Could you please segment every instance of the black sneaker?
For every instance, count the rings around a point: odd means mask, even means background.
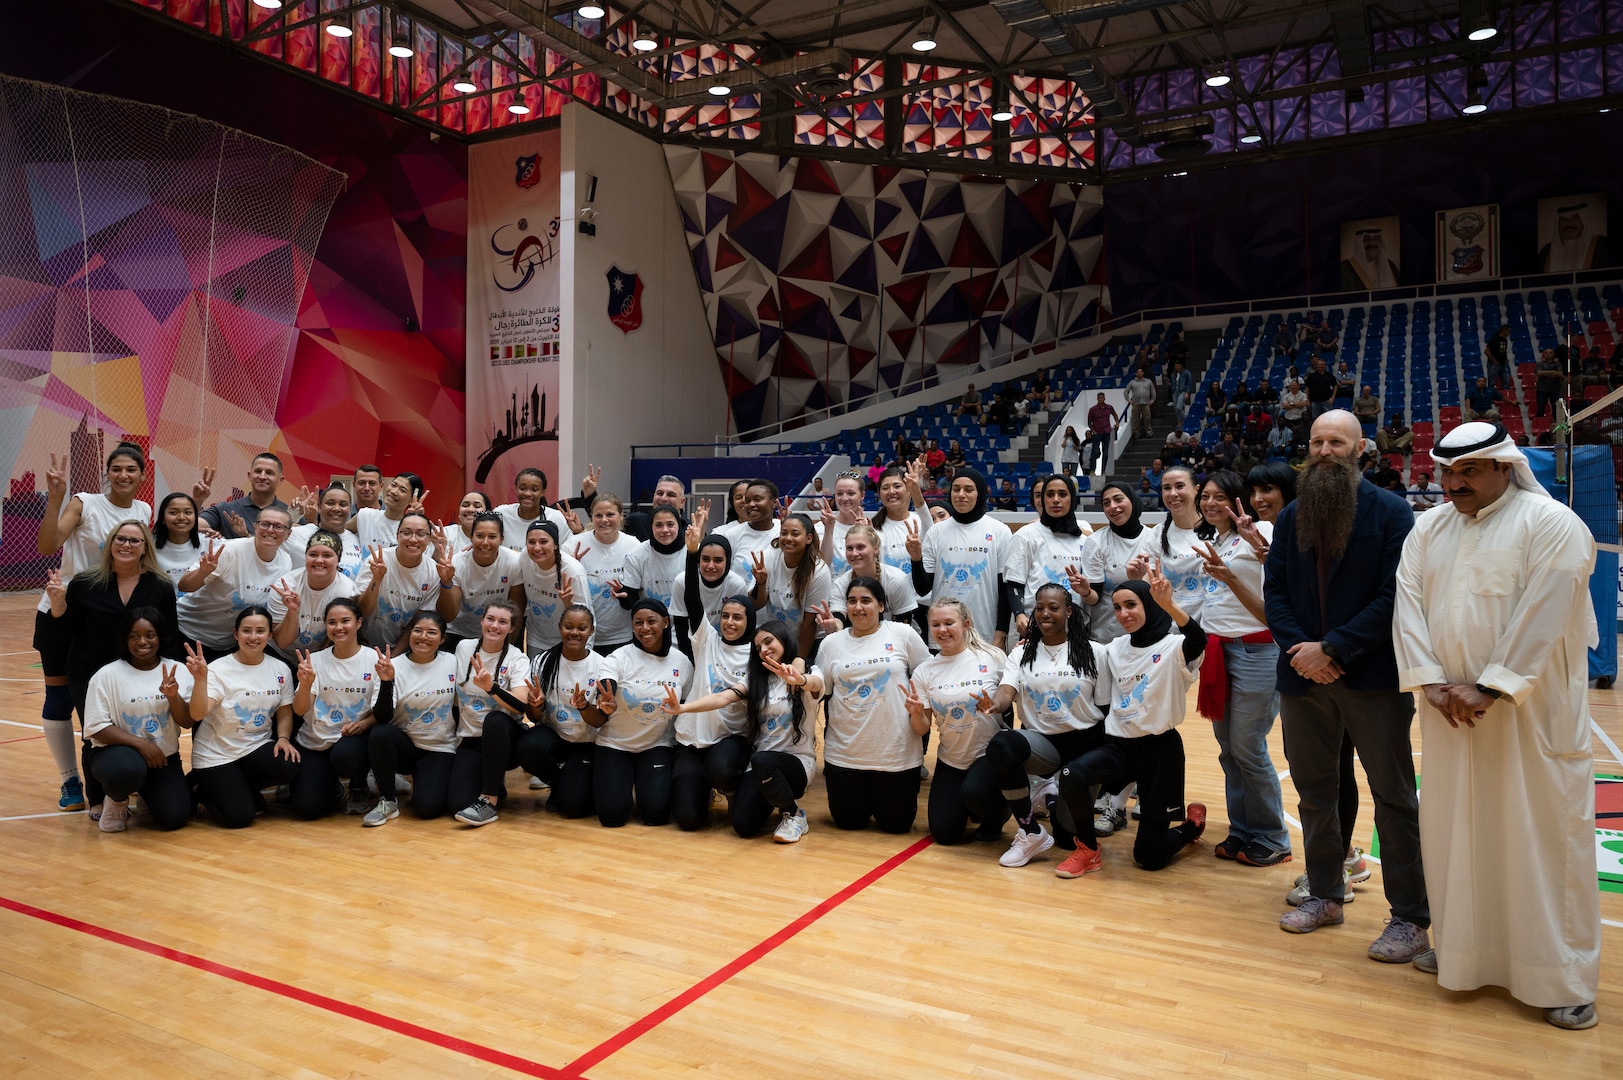
[[[1235,856],[1236,861],[1245,865],[1260,867],[1266,867],[1292,861],[1293,855],[1289,848],[1276,851],[1256,840],[1241,848]]]
[[[1239,853],[1244,846],[1241,840],[1231,834],[1214,846],[1214,854],[1217,858],[1231,861],[1236,860]]]

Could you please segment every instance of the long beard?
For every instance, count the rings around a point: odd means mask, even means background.
[[[1335,562],[1344,552],[1354,525],[1360,476],[1355,459],[1347,458],[1314,458],[1298,479],[1296,529],[1298,547],[1304,552],[1315,551]]]

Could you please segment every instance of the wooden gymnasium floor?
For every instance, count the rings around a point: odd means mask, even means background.
[[[373,831],[344,816],[304,825],[275,810],[249,830],[228,833],[201,820],[170,836],[145,827],[104,837],[82,816],[55,813],[56,781],[37,724],[40,691],[29,639],[33,598],[0,597],[0,668],[0,851],[0,1073],[7,1077],[473,1077],[888,1077],[1450,1076],[1598,1077],[1623,1075],[1623,895],[1602,893],[1605,945],[1598,1029],[1562,1033],[1500,991],[1449,994],[1413,968],[1378,965],[1363,955],[1386,915],[1378,868],[1341,926],[1298,938],[1275,927],[1300,862],[1260,870],[1214,860],[1208,840],[1161,874],[1132,868],[1129,836],[1104,840],[1106,872],[1073,882],[1053,877],[1057,851],[1018,871],[997,866],[1001,845],[933,846],[924,835],[839,834],[828,821],[819,781],[806,801],[813,831],[796,847],[736,839],[729,830],[606,829],[541,813],[516,773],[514,805],[484,830],[408,817]],[[1190,796],[1211,806],[1210,839],[1225,835],[1216,746],[1194,718],[1186,723]],[[1596,693],[1593,710],[1614,740],[1623,740],[1616,694]],[[1372,822],[1367,793],[1358,824],[1366,847]]]

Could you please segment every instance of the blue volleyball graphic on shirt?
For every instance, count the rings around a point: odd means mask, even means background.
[[[1136,704],[1141,706],[1148,686],[1148,680],[1140,678],[1139,682],[1129,693],[1121,695],[1119,707],[1124,709]]]
[[[865,705],[872,704],[884,690],[892,676],[892,672],[887,669],[874,676],[840,680],[846,692],[847,697],[855,698],[858,703]]]

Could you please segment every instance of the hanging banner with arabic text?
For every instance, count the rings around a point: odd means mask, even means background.
[[[523,467],[540,467],[555,485],[558,457],[560,306],[559,274],[560,132],[555,129],[469,147],[467,315],[467,470],[469,486],[487,491],[493,504],[513,500],[514,476]]]

